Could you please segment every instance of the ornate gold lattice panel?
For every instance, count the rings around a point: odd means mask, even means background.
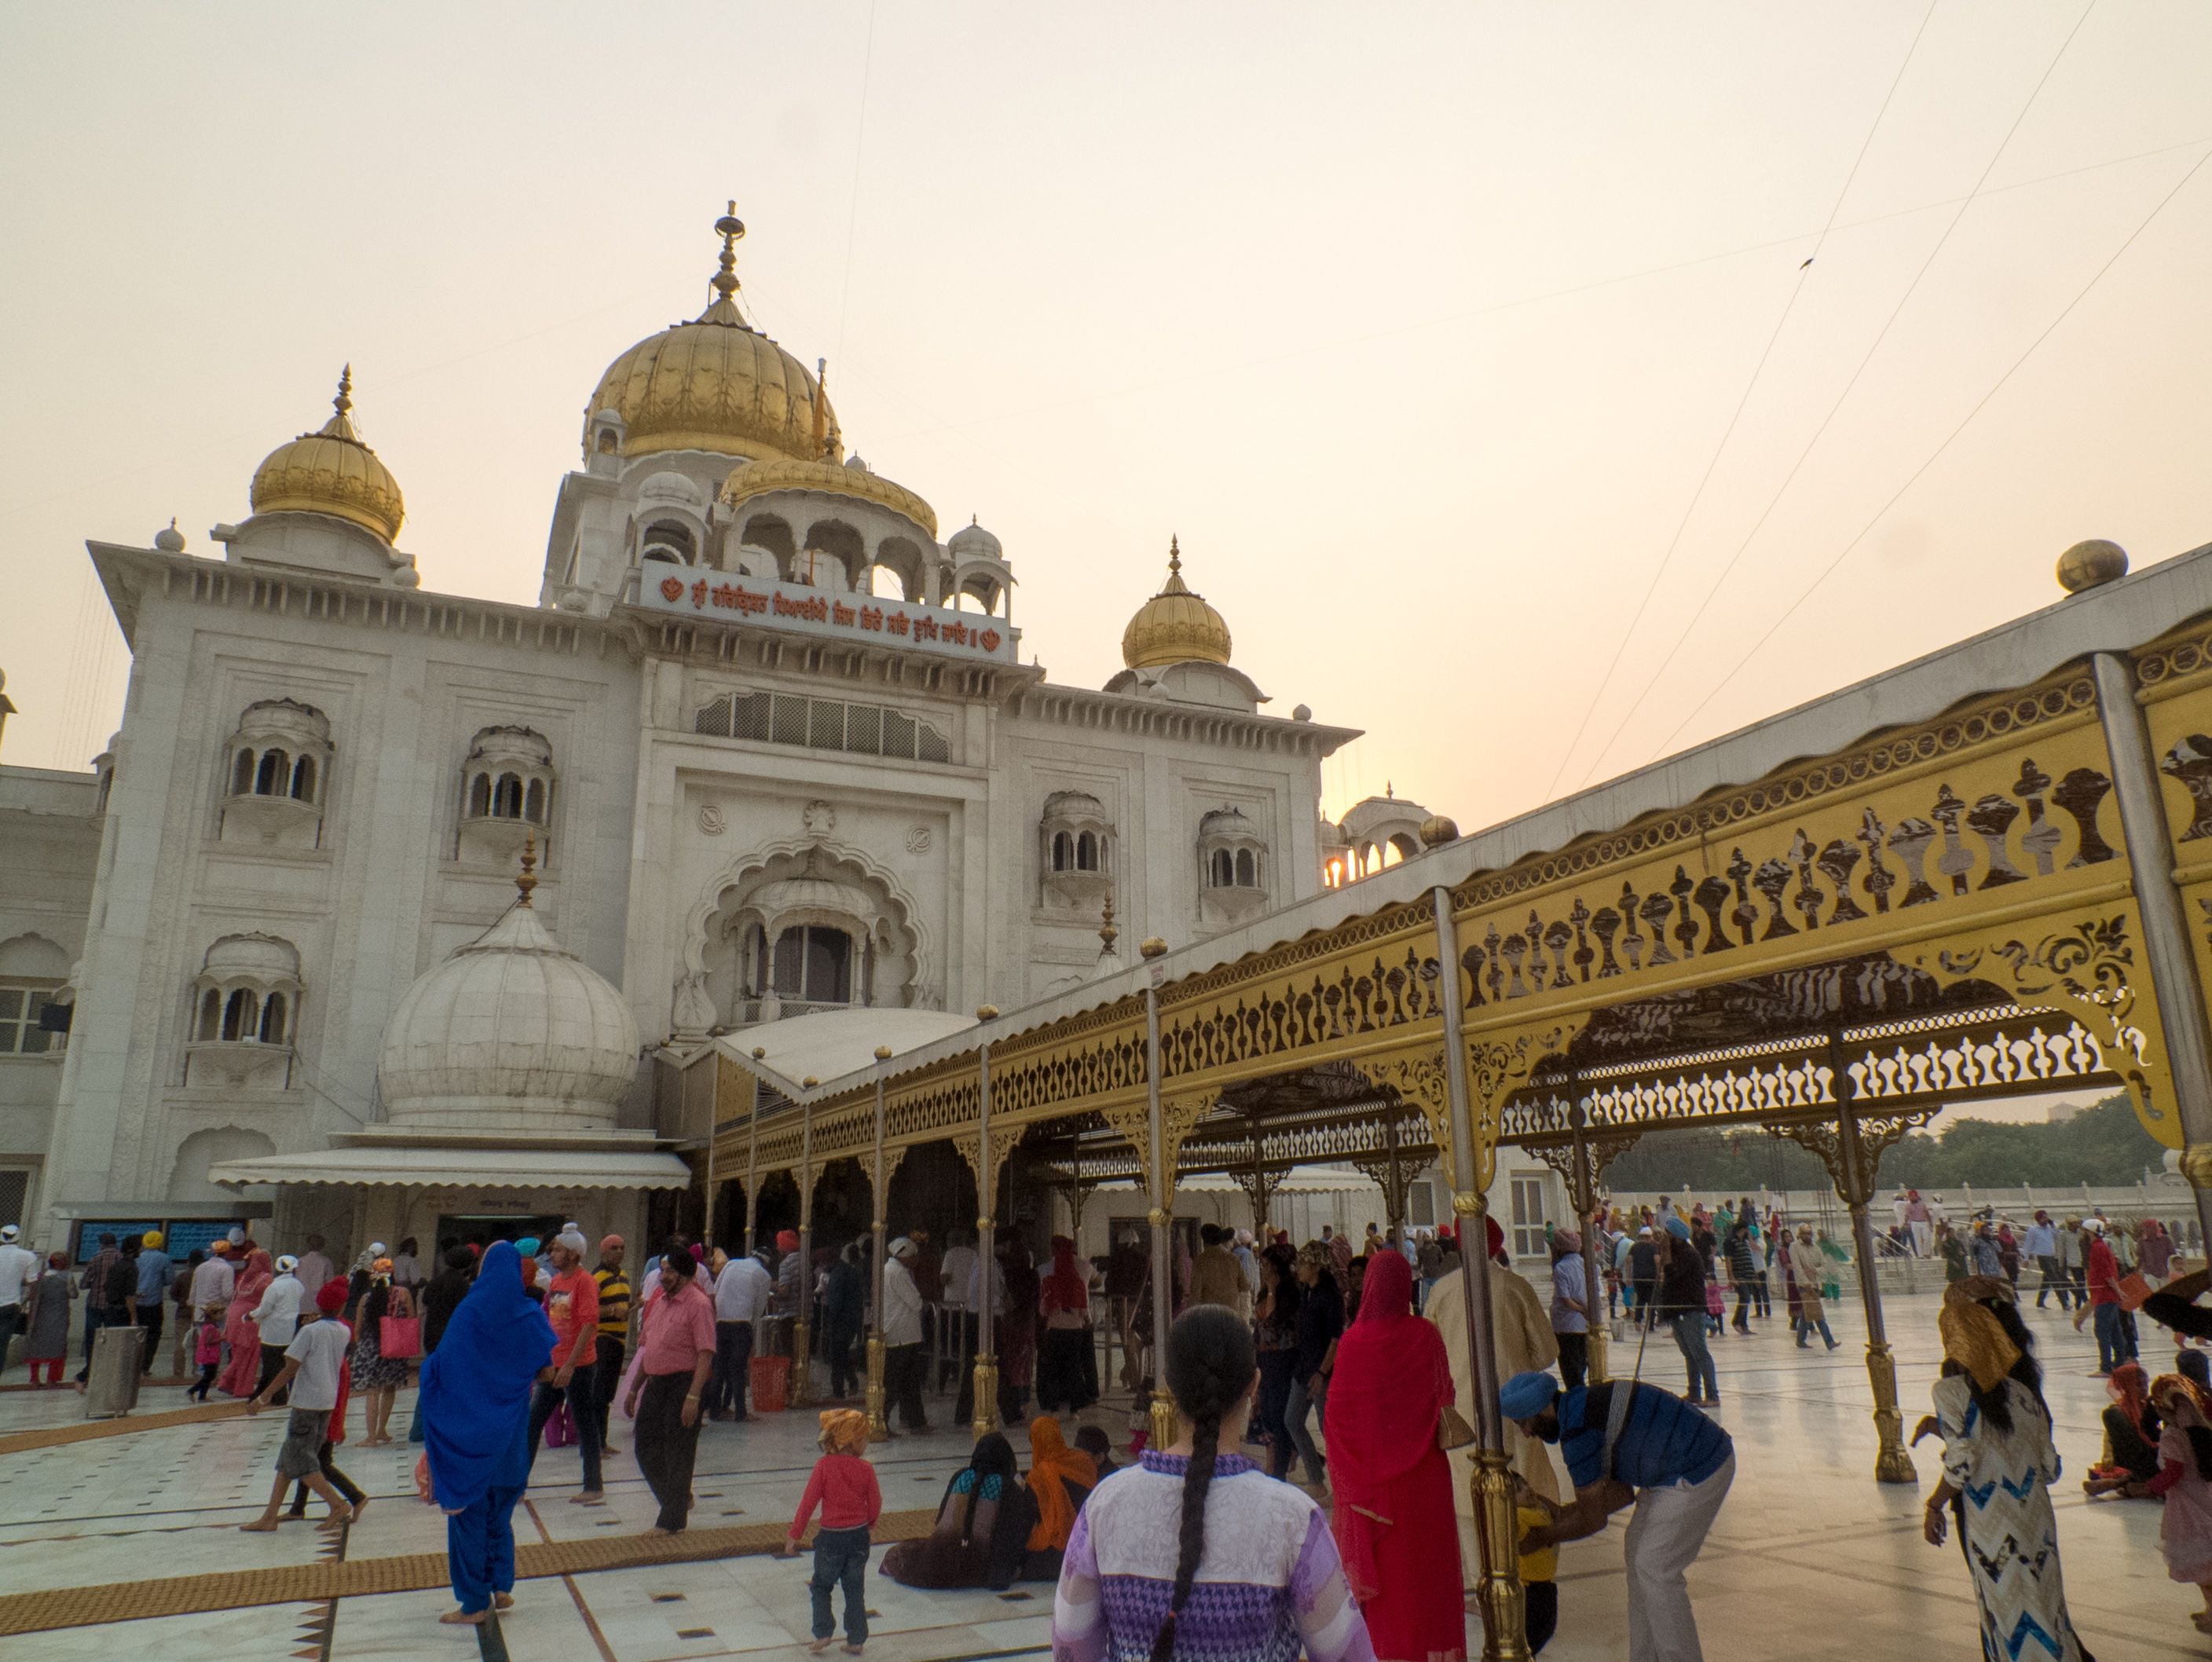
[[[1977,701],[1926,725],[1897,731],[1851,751],[1783,770],[1756,783],[1467,881],[1455,892],[1469,1031],[1523,1022],[1539,1009],[1608,1004],[1911,944],[1993,916],[2061,911],[2088,896],[2124,895],[2128,876],[2093,686],[2086,673],[2070,671],[2028,689]]]
[[[2179,1148],[2182,1137],[2162,1033],[2142,945],[2140,916],[2132,898],[2124,898],[2062,914],[1984,925],[1927,942],[1894,955],[1948,986],[1969,980],[1994,986],[2021,1004],[2063,1010],[2087,1030],[2098,1046],[2105,1069],[2125,1083],[2144,1127],[2163,1145]]]

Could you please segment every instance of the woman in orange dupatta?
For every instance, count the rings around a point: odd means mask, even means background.
[[[1464,1662],[1466,1621],[1450,1471],[1439,1441],[1439,1417],[1454,1396],[1443,1338],[1433,1325],[1411,1313],[1412,1267],[1394,1251],[1370,1259],[1358,1315],[1340,1339],[1329,1386],[1324,1421],[1334,1501],[1332,1523],[1350,1586],[1361,1606],[1378,1662]]]
[[[1036,1417],[1030,1425],[1030,1468],[1026,1482],[1036,1502],[1038,1519],[1028,1538],[1022,1580],[1057,1581],[1078,1514],[1097,1480],[1097,1465],[1088,1453],[1067,1447],[1057,1419],[1048,1415]]]

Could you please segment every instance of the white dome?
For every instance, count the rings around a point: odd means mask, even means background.
[[[956,531],[947,543],[948,551],[956,560],[964,561],[971,559],[1003,560],[1000,540],[971,519],[971,525]]]
[[[492,928],[416,980],[404,996],[385,1028],[378,1075],[388,1118],[393,1124],[489,1131],[586,1131],[614,1128],[618,1104],[634,1084],[640,1045],[635,1018],[619,990],[556,943],[526,901],[514,906]]]

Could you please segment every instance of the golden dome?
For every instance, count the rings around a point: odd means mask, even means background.
[[[921,496],[860,464],[785,458],[756,460],[732,470],[720,494],[724,504],[734,507],[750,499],[781,490],[810,490],[855,498],[881,506],[915,521],[933,540],[938,527],[933,510]]]
[[[361,440],[350,421],[350,365],[342,372],[332,417],[321,428],[279,446],[261,463],[252,480],[249,501],[254,513],[315,513],[343,519],[373,533],[388,544],[395,542],[404,517],[404,498],[395,477],[373,451]]]
[[[1180,576],[1179,544],[1171,537],[1170,574],[1162,590],[1139,609],[1125,628],[1122,648],[1126,667],[1134,670],[1189,661],[1210,662],[1226,665],[1231,662],[1231,636],[1224,619],[1200,596],[1188,589]]]
[[[745,229],[732,210],[714,224],[724,240],[720,269],[710,282],[717,296],[698,318],[670,328],[632,347],[609,367],[592,396],[586,412],[587,452],[590,419],[604,409],[618,412],[625,425],[623,454],[635,457],[676,450],[696,450],[757,459],[775,457],[809,459],[838,453],[836,418],[816,378],[795,358],[748,324],[737,303],[734,246]]]

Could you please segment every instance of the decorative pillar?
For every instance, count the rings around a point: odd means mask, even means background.
[[[1455,1214],[1459,1222],[1466,1317],[1474,1376],[1474,1422],[1477,1434],[1472,1482],[1475,1530],[1482,1558],[1477,1593],[1485,1629],[1484,1662],[1528,1662],[1525,1592],[1518,1575],[1518,1532],[1500,1409],[1498,1367],[1486,1245],[1486,1203],[1475,1131],[1463,1022],[1464,1000],[1452,897],[1441,884],[1431,891],[1443,985],[1443,1051]]]
[[[749,1139],[746,1188],[747,1225],[744,1240],[744,1251],[749,1257],[758,1249],[758,1124],[760,1114],[760,1082],[756,1073],[750,1079],[750,1104],[749,1114]],[[765,1058],[765,1047],[757,1047],[751,1052],[757,1062]]]
[[[970,1426],[977,1439],[998,1428],[997,1396],[998,1379],[994,1325],[992,1319],[996,1188],[990,1125],[991,1095],[988,1039],[978,1043],[979,1089],[975,1174],[978,1189],[977,1242],[979,1297],[974,1315],[976,1322],[976,1350],[972,1378],[973,1410]],[[976,1010],[978,1021],[988,1024],[1000,1015],[997,1007],[986,1004]]]
[[[1917,1483],[1917,1473],[1905,1443],[1893,1356],[1887,1340],[1877,1276],[1878,1262],[1869,1212],[1881,1153],[1937,1110],[1926,1107],[1863,1118],[1855,1107],[1853,1086],[1839,1032],[1831,1032],[1826,1050],[1832,1095],[1837,1105],[1837,1122],[1832,1134],[1825,1124],[1803,1124],[1771,1129],[1820,1156],[1848,1210],[1868,1332],[1867,1368],[1875,1402],[1874,1417],[1879,1438],[1875,1476],[1880,1483]]]
[[[884,1068],[892,1052],[888,1046],[879,1046],[874,1052],[877,1065],[874,1083],[872,1206],[873,1262],[871,1275],[871,1323],[866,1344],[866,1372],[865,1401],[870,1439],[879,1441],[889,1438],[890,1429],[884,1410],[884,1278],[887,1249],[887,1180],[884,1146],[885,1125]]]
[[[1149,961],[1150,977],[1146,986],[1147,1138],[1153,1307],[1153,1380],[1149,1447],[1164,1452],[1176,1441],[1176,1421],[1172,1395],[1164,1377],[1173,1302],[1173,1280],[1170,1230],[1172,1180],[1168,1169],[1161,1082],[1162,1064],[1158,1002],[1158,986],[1164,975],[1157,961],[1166,950],[1165,943],[1150,937],[1140,944],[1140,954]]]
[[[1386,1231],[1402,1231],[1404,1225],[1404,1187],[1400,1159],[1400,1137],[1398,1113],[1395,1105],[1384,1116],[1386,1181],[1384,1186]]]
[[[1609,1375],[1609,1333],[1607,1319],[1601,1314],[1602,1283],[1595,1216],[1598,1208],[1596,1165],[1586,1136],[1586,1107],[1579,1099],[1571,1107],[1570,1118],[1573,1136],[1573,1174],[1570,1180],[1571,1197],[1577,1211],[1584,1265],[1588,1373],[1590,1384],[1606,1382]]]
[[[2174,880],[2175,852],[2148,727],[2136,695],[2133,665],[2119,655],[2100,652],[2090,658],[2097,699],[2144,938],[2145,955],[2163,1034],[2169,1075],[2182,1136],[2181,1169],[2192,1188],[2201,1229],[2212,1240],[2212,1028],[2208,1028],[2205,994],[2193,953],[2182,897]]]
[[[793,1323],[791,1401],[794,1406],[805,1407],[812,1404],[811,1373],[811,1316],[813,1282],[811,1258],[811,1217],[815,1178],[811,1160],[811,1128],[812,1104],[810,1097],[802,1101],[802,1154],[799,1169],[799,1277],[798,1305]],[[811,1075],[803,1083],[810,1093],[819,1081]]]

